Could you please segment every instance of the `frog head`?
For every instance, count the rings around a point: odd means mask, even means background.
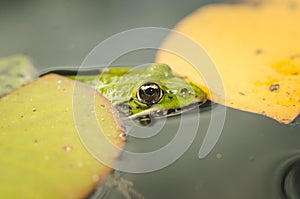
[[[192,109],[206,102],[206,95],[202,89],[191,83],[186,81],[184,78],[173,75],[172,71],[169,66],[162,64],[152,64],[147,67],[147,69],[140,73],[131,74],[130,77],[126,77],[129,73],[122,76],[118,83],[121,84],[120,90],[128,93],[127,99],[115,102],[115,105],[120,112],[131,118],[135,118],[139,119],[150,116],[155,117],[173,116]],[[123,94],[122,96],[127,96]]]

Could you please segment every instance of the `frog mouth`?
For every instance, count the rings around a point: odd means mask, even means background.
[[[207,102],[207,100],[205,99],[201,99],[197,98],[193,101],[195,102],[190,103],[189,105],[178,108],[172,108],[167,110],[157,107],[154,106],[148,109],[135,114],[131,115],[128,116],[128,119],[137,120],[145,118],[145,117],[160,118],[166,117],[179,115],[183,113],[191,110],[194,109]]]

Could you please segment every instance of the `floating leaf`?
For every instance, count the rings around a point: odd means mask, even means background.
[[[0,160],[0,192],[2,198],[79,198],[86,197],[103,179],[112,169],[102,164],[93,157],[84,147],[76,130],[73,115],[73,106],[72,101],[74,97],[73,93],[75,82],[64,77],[56,75],[47,75],[29,84],[14,91],[8,95],[0,99],[0,149],[1,153]],[[123,140],[119,135],[123,133],[120,122],[121,121],[115,111],[112,113],[113,108],[110,102],[103,97],[97,92],[82,83],[76,83],[76,87],[81,90],[83,98],[87,95],[93,95],[95,104],[89,104],[87,105],[96,108],[94,112],[88,109],[80,116],[88,120],[92,114],[97,114],[98,121],[101,118],[100,128],[108,141],[119,148],[119,150],[105,150],[100,152],[108,156],[111,164],[116,160],[123,145]],[[97,140],[96,136],[93,140]]]
[[[266,115],[283,123],[290,123],[300,112],[300,0],[286,1],[278,0],[250,1],[238,4],[217,4],[203,7],[193,13],[182,20],[174,29],[179,32],[184,34],[191,38],[206,50],[207,54],[212,58],[221,77],[227,98],[216,102],[238,109]],[[183,76],[187,76],[191,81],[199,85],[205,85],[205,81],[193,67],[182,58],[173,54],[164,51],[160,51],[157,56],[157,62],[163,62],[168,64]],[[162,46],[163,49],[173,45],[185,45],[180,43],[172,33],[166,40]],[[191,51],[186,53],[192,54],[196,52]]]

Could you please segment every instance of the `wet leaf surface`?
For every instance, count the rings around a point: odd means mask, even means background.
[[[84,147],[76,130],[76,125],[74,121],[72,100],[73,100],[74,81],[58,75],[47,75],[29,84],[14,91],[8,95],[0,99],[0,149],[1,153],[0,160],[0,192],[2,198],[81,198],[87,196],[103,179],[112,170],[95,159]],[[93,95],[94,104],[88,105],[96,109],[93,113],[89,110],[83,111],[81,117],[89,119],[90,115],[96,113],[97,119],[101,119],[100,128],[105,138],[120,149],[122,148],[124,140],[118,136],[123,132],[121,126],[121,122],[116,112],[112,112],[112,105],[98,93],[94,93],[92,89],[81,83],[75,86],[82,92],[82,96],[89,95]],[[119,154],[120,150],[112,150],[108,149],[100,152],[106,155],[111,165],[115,161]]]

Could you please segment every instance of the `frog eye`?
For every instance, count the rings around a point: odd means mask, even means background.
[[[139,101],[144,104],[151,105],[158,103],[162,98],[164,93],[163,92],[159,85],[153,82],[148,82],[140,86],[137,92],[136,96]]]

